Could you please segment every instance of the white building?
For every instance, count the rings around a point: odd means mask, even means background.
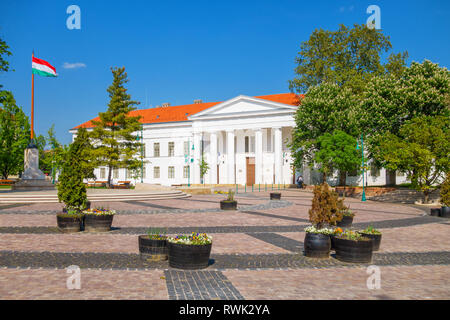
[[[204,184],[289,184],[294,182],[299,173],[304,174],[306,184],[318,182],[319,175],[314,171],[298,169],[296,174],[292,167],[293,160],[288,146],[295,123],[294,116],[299,103],[299,96],[291,93],[253,97],[241,95],[226,101],[204,103],[197,99],[193,104],[177,106],[166,105],[162,107],[133,111],[132,115],[141,115],[144,150],[144,167],[143,182],[163,185]],[[112,178],[116,180],[130,180],[138,183],[142,179],[132,180],[129,172],[125,168],[113,171]],[[368,185],[381,185],[386,182],[380,171],[379,176],[369,176]],[[94,172],[98,180],[107,180],[107,168],[97,168]],[[202,181],[200,171],[202,156],[210,168]],[[93,124],[89,121],[70,130],[75,138],[78,127],[91,128]],[[346,180],[353,185],[362,184],[362,177],[350,177]]]

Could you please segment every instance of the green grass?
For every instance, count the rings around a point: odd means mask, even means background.
[[[11,189],[11,186],[0,185],[0,189]]]

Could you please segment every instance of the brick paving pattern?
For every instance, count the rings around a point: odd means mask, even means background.
[[[174,300],[242,300],[245,299],[221,271],[190,271],[166,270],[164,271],[169,298],[169,299]]]
[[[236,195],[239,211],[220,211],[218,202],[226,195],[195,195],[190,198],[102,203],[95,202],[93,206],[102,206],[117,210],[112,231],[105,233],[92,233],[62,234],[57,231],[55,213],[61,210],[62,204],[0,204],[0,299],[228,299],[450,299],[450,246],[449,219],[429,216],[429,209],[419,206],[368,201],[364,203],[355,198],[346,198],[346,202],[356,214],[353,229],[364,228],[370,224],[383,232],[380,250],[374,254],[371,264],[381,269],[381,289],[369,290],[366,284],[368,264],[352,264],[339,261],[333,255],[328,259],[311,259],[303,255],[304,228],[309,225],[308,216],[312,194],[303,190],[281,190],[282,201],[269,201],[270,190]],[[169,234],[203,232],[212,233],[213,242],[210,266],[204,270],[188,271],[169,268],[167,261],[154,262],[140,259],[136,235],[145,234],[149,227],[167,228]],[[67,275],[65,268],[77,264],[81,269],[83,287],[79,290],[68,290],[66,286]]]

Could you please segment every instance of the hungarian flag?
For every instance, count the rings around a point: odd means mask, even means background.
[[[47,77],[55,77],[57,76],[56,71],[56,69],[46,61],[35,57],[32,57],[32,73]]]

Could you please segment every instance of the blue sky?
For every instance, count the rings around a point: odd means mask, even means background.
[[[106,89],[112,81],[110,66],[125,66],[129,77],[128,88],[132,98],[141,102],[138,108],[153,107],[165,102],[175,105],[192,103],[195,98],[205,101],[222,101],[240,94],[259,95],[289,92],[288,81],[294,77],[295,59],[301,42],[306,41],[313,30],[317,28],[336,30],[339,24],[364,24],[369,16],[366,12],[368,6],[374,4],[381,8],[381,26],[385,34],[390,36],[394,52],[409,51],[409,61],[422,61],[426,58],[448,68],[450,64],[450,29],[448,22],[450,15],[450,1],[363,1],[359,0],[309,1],[233,1],[143,1],[58,0],[54,1],[1,1],[0,6],[0,37],[6,41],[14,55],[8,58],[15,71],[0,75],[0,82],[8,90],[12,90],[19,105],[29,116],[31,100],[31,53],[33,48],[37,57],[48,61],[56,68],[59,78],[35,77],[35,131],[43,135],[54,122],[58,139],[64,143],[70,143],[69,129],[94,117],[107,108],[108,98]],[[66,26],[67,6],[77,4],[81,10],[81,30],[69,30]],[[64,64],[78,64],[73,68],[64,68]]]

